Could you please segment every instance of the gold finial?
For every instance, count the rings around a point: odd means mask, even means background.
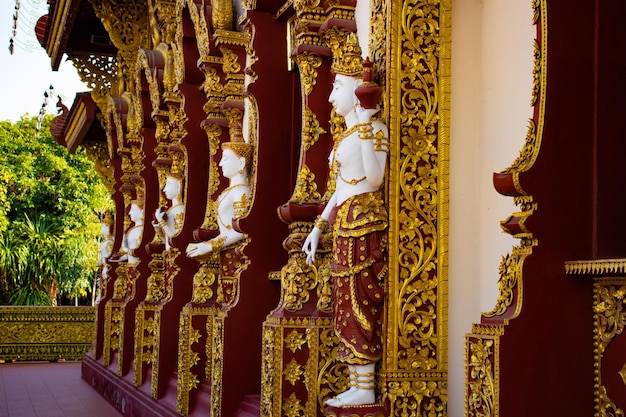
[[[170,172],[166,175],[176,178],[180,180],[184,179],[185,175],[186,162],[185,153],[183,149],[177,146],[171,146],[168,148],[168,152],[171,159],[171,163]]]
[[[361,49],[359,45],[357,37],[355,33],[349,33],[343,46],[344,47],[338,46],[333,52],[333,62],[331,67],[331,71],[336,74],[340,74],[348,76],[359,77],[363,74],[363,60],[361,54]]]

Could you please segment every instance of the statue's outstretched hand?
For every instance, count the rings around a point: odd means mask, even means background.
[[[307,265],[312,265],[315,259],[315,254],[317,249],[319,238],[321,234],[321,230],[317,227],[314,227],[310,234],[307,237],[304,243],[302,248],[303,252],[307,255],[306,260]]]
[[[198,243],[192,243],[187,246],[186,251],[186,255],[190,258],[196,258],[207,254],[212,252],[213,248],[211,243],[205,242]]]

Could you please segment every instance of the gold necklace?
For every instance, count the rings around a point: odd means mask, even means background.
[[[361,178],[357,179],[356,178],[348,180],[342,176],[339,168],[340,164],[336,160],[336,156],[339,144],[341,143],[341,141],[355,132],[363,125],[360,124],[355,124],[350,128],[346,130],[339,136],[339,140],[335,141],[333,149],[333,160],[332,167],[336,175],[344,182],[351,185],[354,185],[366,179],[366,175]]]
[[[339,170],[337,170],[337,173],[339,177],[342,181],[351,185],[354,185],[366,179],[366,176],[361,177],[363,178],[347,180],[344,178],[342,176]]]
[[[355,124],[350,128],[344,131],[341,135],[341,139],[343,139],[349,136],[353,133],[357,131],[361,126],[361,124]]]

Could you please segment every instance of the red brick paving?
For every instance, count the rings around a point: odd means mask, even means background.
[[[120,414],[81,378],[81,362],[18,362],[16,363],[0,363],[0,417],[120,417]]]

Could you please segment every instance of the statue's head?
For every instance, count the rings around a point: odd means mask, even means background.
[[[336,111],[339,115],[344,116],[353,109],[358,102],[358,100],[354,92],[360,83],[363,72],[363,60],[361,55],[361,51],[356,34],[350,33],[346,38],[345,43],[333,48],[333,62],[331,68],[334,77],[333,88],[329,97],[329,102],[334,106]]]
[[[110,237],[112,234],[112,230],[114,223],[113,218],[111,212],[107,210],[101,217],[101,231],[102,235],[106,237]]]
[[[139,200],[132,200],[129,209],[129,216],[132,221],[136,223],[144,221],[143,220],[144,215],[143,211],[144,207],[143,206],[143,201]]]
[[[181,182],[182,180],[181,176],[172,175],[168,175],[163,189],[164,194],[167,199],[172,200],[180,196],[182,188]]]
[[[239,172],[239,174],[248,173],[252,158],[253,146],[245,142],[241,141],[242,142],[226,142],[222,144],[222,158],[220,162],[220,166],[225,177],[230,178]],[[235,174],[230,175],[233,170]]]

